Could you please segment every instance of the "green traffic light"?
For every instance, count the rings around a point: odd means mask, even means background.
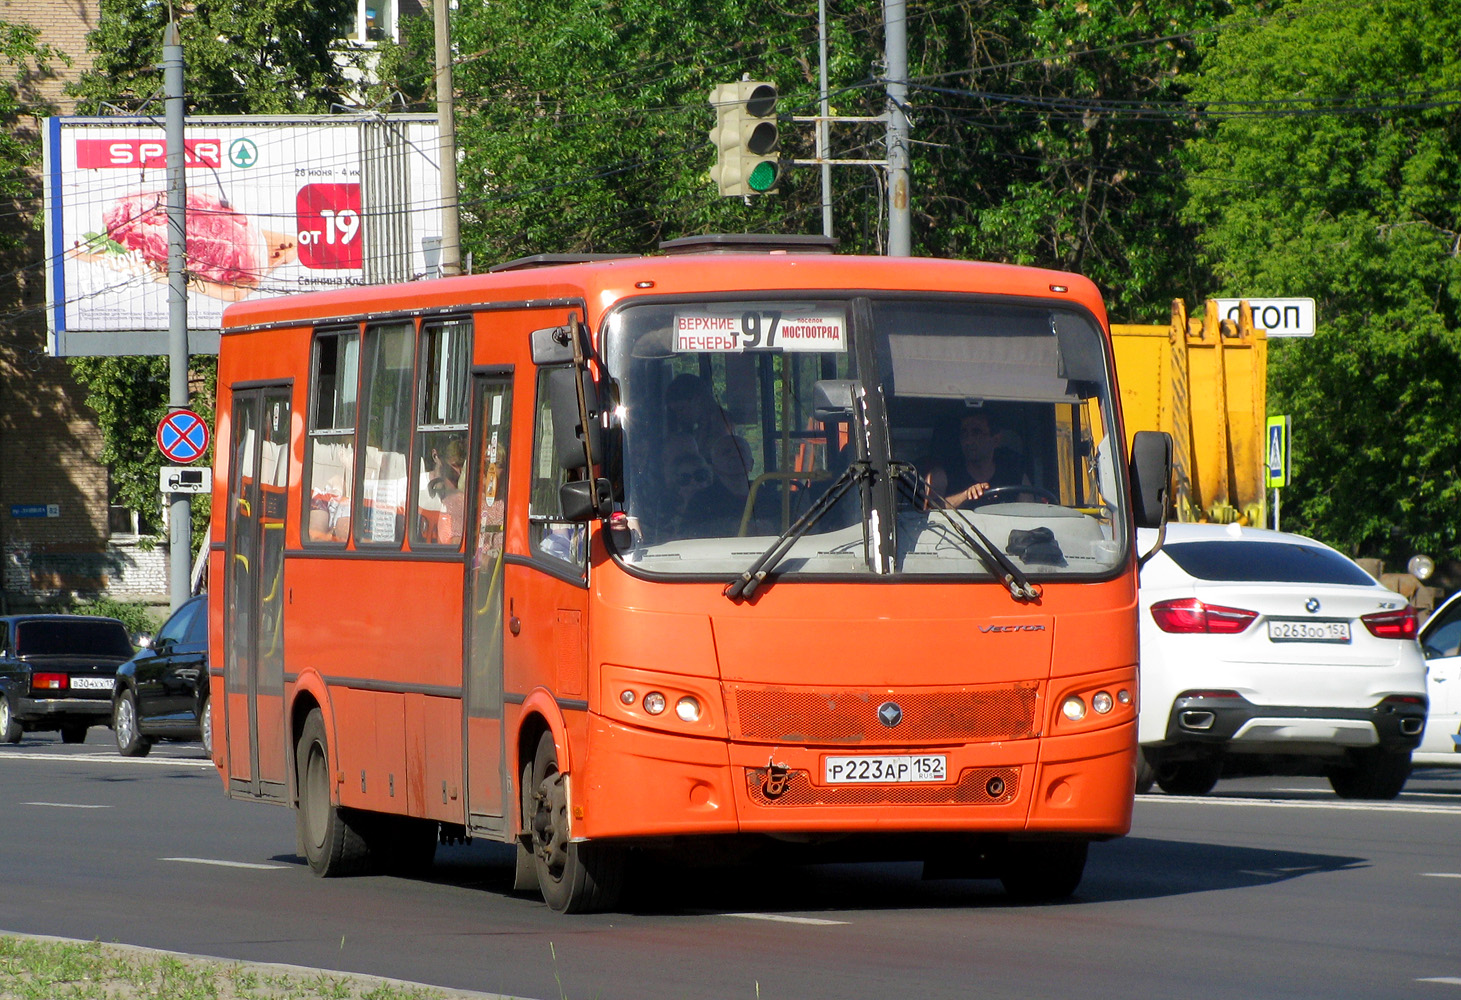
[[[756,192],[764,192],[773,187],[776,181],[778,172],[775,162],[770,160],[758,163],[751,172],[747,180],[747,187]]]

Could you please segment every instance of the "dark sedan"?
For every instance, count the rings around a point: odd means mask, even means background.
[[[120,754],[128,756],[145,756],[156,738],[201,739],[206,753],[212,754],[212,727],[208,705],[209,683],[207,647],[207,615],[206,596],[202,595],[189,599],[170,617],[149,647],[140,650],[116,671],[116,692],[112,701],[112,726]]]
[[[116,669],[135,651],[123,622],[113,618],[51,614],[0,616],[0,742],[18,743],[25,732],[59,730],[64,743],[83,743],[90,726],[109,724]]]

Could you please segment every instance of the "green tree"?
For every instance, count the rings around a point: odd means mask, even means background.
[[[39,29],[0,21],[0,196],[17,205],[34,198],[34,169],[39,160],[40,146],[34,126],[36,120],[48,113],[48,109],[33,99],[33,84],[50,73],[51,63],[66,60],[59,52],[38,42]],[[25,234],[12,225],[0,226],[0,250],[15,250],[23,244]]]
[[[1447,0],[1298,0],[1274,5],[1263,19],[1234,20],[1219,34],[1193,93],[1206,107],[1208,123],[1189,149],[1189,221],[1201,227],[1200,243],[1226,294],[1236,296],[1313,296],[1320,329],[1312,339],[1275,342],[1270,353],[1270,409],[1294,414],[1294,480],[1285,494],[1284,526],[1317,535],[1356,554],[1402,561],[1417,549],[1439,557],[1461,557],[1461,416],[1454,404],[1454,387],[1461,382],[1461,334],[1458,330],[1461,230],[1461,55],[1450,42],[1461,29],[1461,9]]]
[[[193,114],[327,113],[348,102],[359,59],[339,43],[354,20],[355,0],[254,0],[248,4],[199,2],[174,6],[184,51],[188,113]],[[141,511],[150,524],[159,524],[158,462],[153,432],[168,408],[168,360],[164,357],[128,356],[71,359],[72,371],[88,392],[87,403],[96,412],[104,440],[103,457],[112,470],[113,502]],[[88,36],[88,48],[96,54],[93,67],[71,88],[81,114],[100,114],[110,110],[161,113],[162,40],[171,7],[148,0],[102,0],[98,28]],[[212,422],[216,358],[193,355],[188,368],[192,406]],[[195,543],[207,529],[208,496],[193,497]]]
[[[909,13],[915,253],[1001,260],[1085,271],[1103,285],[1118,312],[1165,316],[1170,298],[1197,288],[1191,230],[1174,220],[1181,191],[1173,156],[1193,127],[1181,101],[1202,30],[1231,5],[1220,0],[1149,0],[1145,3],[969,0]],[[647,251],[660,239],[714,231],[821,232],[819,171],[793,168],[776,194],[744,202],[718,196],[709,180],[712,86],[746,76],[778,83],[783,116],[814,114],[817,96],[816,25],[806,4],[794,9],[740,0],[708,8],[687,3],[507,0],[462,6],[454,17],[464,244],[486,263],[544,251]],[[840,5],[829,22],[830,86],[834,115],[877,115],[884,109],[882,6],[869,0]],[[881,252],[886,200],[879,168],[833,168],[836,233],[846,251]],[[430,97],[431,24],[425,17],[409,28],[399,49],[382,60],[383,91],[416,103]],[[875,160],[885,155],[882,124],[834,125],[832,156]],[[812,125],[782,120],[783,156],[812,156]]]

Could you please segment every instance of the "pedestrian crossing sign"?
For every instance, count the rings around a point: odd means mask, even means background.
[[[1265,470],[1266,486],[1270,488],[1281,488],[1288,485],[1289,475],[1289,415],[1270,416],[1267,420],[1267,440],[1265,454]]]

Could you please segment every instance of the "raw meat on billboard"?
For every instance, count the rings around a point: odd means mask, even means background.
[[[297,249],[294,237],[263,231],[250,217],[234,210],[226,201],[205,192],[187,192],[185,223],[189,279],[195,290],[224,301],[237,301],[251,295],[271,269],[294,258]],[[139,191],[124,195],[103,212],[103,232],[88,235],[88,241],[78,248],[82,258],[130,271],[138,259],[161,280],[166,276],[168,253],[166,192],[162,191]]]

